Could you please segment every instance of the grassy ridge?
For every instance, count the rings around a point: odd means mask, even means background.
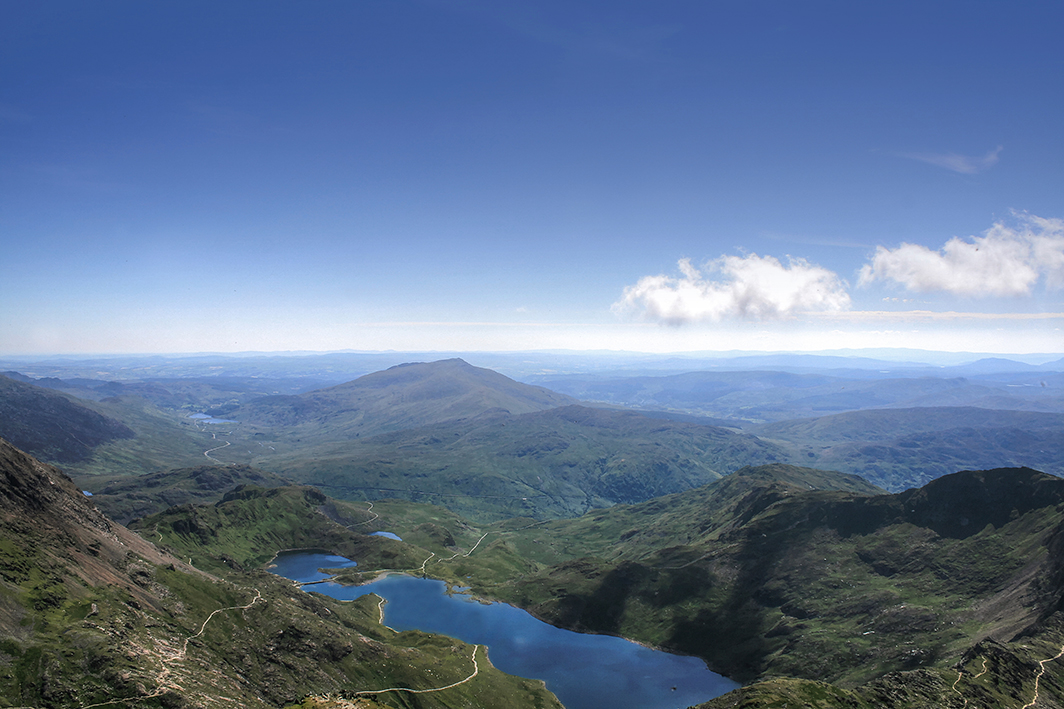
[[[0,435],[9,440],[22,449],[31,451],[43,459],[61,463],[72,463],[85,460],[95,447],[110,441],[133,438],[135,432],[119,420],[102,414],[72,397],[42,387],[0,376]]]
[[[932,665],[959,652],[983,632],[1014,634],[1038,619],[1034,609],[1003,601],[1021,589],[1047,606],[1059,591],[1038,581],[1057,567],[1046,546],[1062,526],[1059,494],[1064,481],[1030,472],[1001,472],[982,482],[968,474],[906,496],[868,497],[833,491],[793,492],[774,484],[746,494],[695,537],[675,520],[676,534],[637,534],[606,549],[608,556],[584,556],[559,563],[496,591],[556,623],[575,629],[621,634],[704,657],[719,671],[742,680],[775,675],[814,677],[855,684],[893,670]],[[1003,476],[1019,490],[1038,490],[1039,506],[1026,508],[1018,493],[1002,499],[1005,517],[964,517],[950,507],[967,486],[997,486]],[[588,529],[604,523],[590,518]]]
[[[198,465],[208,461],[202,453],[217,444],[212,442],[211,434],[200,430],[182,413],[174,413],[159,408],[147,400],[136,397],[121,397],[90,403],[94,408],[125,423],[137,434],[132,438],[107,442],[94,448],[91,455],[83,461],[63,466],[66,471],[80,478],[88,476],[126,476],[153,473],[161,470]]]

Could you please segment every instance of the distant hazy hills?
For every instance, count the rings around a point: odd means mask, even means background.
[[[267,427],[300,428],[300,434],[316,438],[331,437],[355,438],[482,415],[490,411],[520,414],[576,403],[573,398],[536,386],[522,384],[491,370],[471,366],[460,358],[435,362],[404,364],[364,376],[344,384],[299,395],[265,397],[222,413],[241,422]]]
[[[827,371],[701,371],[669,376],[598,377],[587,374],[540,379],[568,390],[568,395],[524,383],[456,359],[399,365],[326,388],[294,393],[310,380],[279,381],[229,377],[94,383],[84,379],[34,381],[99,399],[87,402],[32,383],[0,379],[0,432],[45,459],[63,464],[93,491],[101,489],[80,476],[104,476],[99,480],[208,463],[249,465],[327,488],[332,494],[358,500],[391,497],[444,503],[472,517],[526,515],[539,518],[576,515],[594,507],[636,502],[701,485],[744,466],[780,462],[858,474],[886,490],[899,491],[961,469],[1025,466],[1064,476],[1064,376],[1049,365],[1036,367],[1008,361],[983,360],[961,369],[859,369]],[[188,417],[203,411],[234,423],[204,424]],[[570,394],[612,407],[591,409]]]
[[[537,382],[552,389],[589,401],[645,409],[671,411],[734,420],[736,424],[769,422],[871,408],[903,408],[937,406],[969,406],[997,409],[1064,413],[1064,375],[1056,371],[1024,366],[1018,363],[985,361],[972,368],[972,376],[960,376],[952,370],[826,371],[776,371],[759,369],[746,371],[700,371],[664,376],[614,376],[574,375],[537,377]]]
[[[963,407],[928,407],[903,409],[880,409],[848,412],[825,417],[777,422],[749,428],[750,433],[788,447],[789,459],[822,468],[855,473],[888,490],[897,491],[922,485],[943,475],[965,469],[1026,466],[1057,475],[1064,475],[1064,414]]]

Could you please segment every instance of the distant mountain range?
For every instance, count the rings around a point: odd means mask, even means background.
[[[392,496],[447,503],[469,516],[573,516],[594,507],[633,502],[703,484],[746,465],[783,462],[855,473],[888,490],[899,491],[956,470],[1026,465],[1054,474],[1064,474],[1064,415],[1058,411],[1061,374],[999,373],[986,380],[932,377],[847,378],[820,373],[797,374],[777,371],[695,372],[663,377],[569,377],[558,381],[577,396],[600,401],[594,415],[577,397],[522,383],[456,359],[396,366],[335,386],[298,393],[259,395],[278,388],[271,383],[224,379],[78,384],[85,391],[117,393],[99,400],[84,400],[27,382],[0,379],[0,430],[37,455],[65,466],[95,492],[118,477],[219,462],[255,466],[291,479],[324,486],[333,494],[359,500]],[[188,414],[204,412],[236,423],[203,425]],[[73,379],[46,382],[72,391]]]
[[[108,379],[120,382],[215,378],[321,382],[304,390],[347,381],[403,363],[461,358],[480,367],[493,369],[526,383],[541,375],[596,373],[609,376],[663,375],[699,371],[735,371],[759,369],[798,372],[844,370],[874,373],[890,369],[900,376],[963,376],[971,374],[962,369],[944,372],[945,368],[962,368],[982,361],[998,372],[1033,367],[1043,371],[1064,371],[1061,354],[1006,355],[887,348],[836,350],[808,353],[730,351],[659,354],[621,351],[435,352],[290,352],[80,357],[0,357],[0,369],[17,370],[38,378],[59,378]]]
[[[848,412],[824,417],[777,422],[748,428],[749,432],[789,449],[786,458],[823,468],[854,473],[888,490],[897,491],[921,486],[945,474],[966,469],[1028,466],[1057,475],[1064,475],[1064,414],[1027,411],[1008,411],[969,407],[927,407],[906,409],[880,409]]]
[[[946,371],[905,373],[892,370],[884,375],[855,372],[746,370],[742,371],[701,371],[665,376],[600,376],[578,375],[538,377],[537,383],[590,402],[712,417],[730,421],[736,426],[818,416],[872,408],[905,408],[939,406],[968,406],[1004,410],[1022,410],[1064,413],[1064,375],[1054,371],[1016,373],[1013,369],[990,376],[966,378]]]

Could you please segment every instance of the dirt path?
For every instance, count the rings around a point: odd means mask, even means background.
[[[1039,698],[1039,687],[1040,681],[1045,672],[1045,667],[1047,663],[1052,662],[1064,656],[1064,646],[1062,646],[1059,652],[1053,657],[1039,661],[1039,670],[1035,678],[1034,697],[1028,704],[1024,705],[1021,709],[1029,709],[1037,703]]]
[[[1039,669],[1035,677],[1034,690],[1034,696],[1032,700],[1019,709],[1031,709],[1038,703],[1040,694],[1040,680],[1045,673],[1047,664],[1057,660],[1064,656],[1064,645],[1055,656],[1039,661]],[[988,672],[988,660],[984,657],[982,670],[977,674],[970,678],[974,681]],[[961,694],[957,687],[964,675],[962,670],[958,670],[958,676],[952,687],[953,691],[959,695]],[[964,698],[964,702],[963,707],[967,707],[969,703],[968,698]]]
[[[373,502],[369,501],[365,501],[368,506],[366,511],[372,515],[372,517],[362,522],[354,523],[350,525],[341,525],[345,527],[343,528],[350,529],[353,527],[369,524],[381,517],[377,513],[373,512]]]
[[[466,678],[448,685],[441,687],[426,689],[414,689],[397,687],[377,690],[356,691],[354,696],[371,695],[376,695],[391,692],[406,692],[416,694],[436,692],[442,691],[453,688],[470,681],[478,675],[479,671],[479,667],[476,656],[477,652],[481,646],[475,644],[471,658],[473,665],[473,672]]]
[[[437,560],[437,563],[448,561],[451,561],[460,556],[468,558],[480,544],[491,532],[489,531],[483,535],[469,551],[463,554],[460,552],[456,552],[450,557],[446,559],[442,559]]]
[[[99,707],[117,704],[129,704],[160,696],[169,691],[180,691],[182,688],[171,680],[171,663],[183,661],[187,656],[189,642],[201,636],[204,632],[208,624],[217,614],[234,610],[247,610],[263,599],[260,591],[255,588],[255,597],[246,605],[228,607],[215,610],[204,620],[198,632],[184,640],[182,647],[178,650],[172,649],[168,643],[156,639],[158,651],[158,656],[162,661],[163,666],[156,680],[157,688],[149,694],[127,698],[118,698],[103,702],[82,706],[81,709],[92,709]]]
[[[953,685],[952,686],[953,691],[962,696],[964,703],[963,707],[967,707],[969,702],[968,697],[963,697],[957,687],[964,675],[963,670],[957,670],[958,676]],[[972,676],[972,680],[977,679],[988,672],[988,661],[985,657],[983,660],[983,668],[977,675]]]

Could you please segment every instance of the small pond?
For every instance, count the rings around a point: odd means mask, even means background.
[[[308,589],[344,601],[372,593],[386,599],[384,623],[395,630],[419,630],[447,635],[470,643],[488,645],[491,662],[502,671],[518,676],[544,680],[549,688],[568,709],[682,709],[713,698],[740,686],[736,683],[708,670],[702,660],[655,650],[612,636],[582,634],[556,628],[517,608],[501,603],[484,604],[462,594],[447,595],[444,582],[401,575],[391,575],[363,586],[346,586],[328,582],[315,584]],[[327,576],[317,569],[347,567],[355,564],[345,558],[309,552],[284,552],[274,560],[273,572],[299,582],[319,581]]]

